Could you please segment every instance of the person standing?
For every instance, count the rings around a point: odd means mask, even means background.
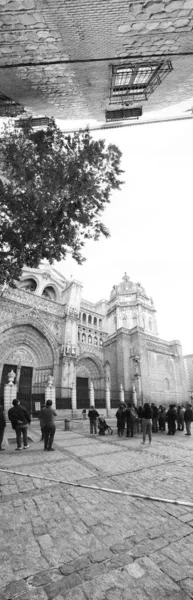
[[[125,405],[121,403],[116,413],[117,423],[118,436],[120,437],[123,436],[124,431],[125,427]]]
[[[134,409],[131,404],[132,403],[129,403],[125,411],[125,419],[127,427],[126,433],[126,437],[130,437],[129,436],[133,437],[134,433],[134,427],[136,419],[136,414]]]
[[[4,451],[4,448],[2,448],[2,444],[4,435],[4,430],[6,426],[6,422],[5,415],[3,409],[3,408],[0,404],[0,451]]]
[[[40,421],[41,436],[40,441],[44,441],[44,431],[45,427],[44,422],[42,415],[42,412],[46,405],[44,403],[41,408],[40,415],[39,417]]]
[[[143,442],[141,443],[145,444],[146,439],[146,435],[148,435],[149,439],[149,444],[151,443],[152,439],[152,411],[149,403],[145,403],[142,412],[142,424],[143,438]]]
[[[176,429],[176,422],[177,414],[174,405],[170,405],[167,413],[168,427],[168,435],[175,435]]]
[[[42,421],[44,424],[44,450],[53,451],[54,451],[54,448],[52,448],[56,427],[55,426],[55,417],[58,415],[52,407],[52,401],[47,399],[46,406],[42,409],[41,413]]]
[[[158,410],[157,406],[153,403],[151,404],[152,416],[152,432],[154,433],[158,433]]]
[[[22,444],[21,439],[23,434],[23,448],[25,449],[29,448],[27,436],[27,427],[31,422],[31,418],[27,410],[24,406],[21,406],[19,400],[14,399],[12,403],[13,407],[9,409],[8,413],[8,417],[11,422],[12,426],[16,433],[17,446],[16,450],[22,450]]]
[[[185,409],[183,405],[180,407],[179,418],[179,427],[180,431],[184,431],[184,419]]]
[[[90,434],[93,434],[93,430],[94,430],[94,434],[97,434],[97,419],[99,416],[99,414],[93,405],[92,405],[89,410],[88,413],[88,417],[90,421]]]
[[[191,435],[191,423],[193,419],[193,413],[191,404],[188,404],[184,414],[184,419],[186,426],[186,434],[184,435]]]

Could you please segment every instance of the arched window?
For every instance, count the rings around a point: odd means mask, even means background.
[[[80,340],[80,331],[78,329],[78,340]]]
[[[86,341],[86,336],[84,332],[82,335],[82,342],[85,343]]]
[[[134,327],[137,326],[137,317],[135,314],[133,317],[133,325]]]
[[[94,338],[94,345],[97,346],[98,344],[98,339],[96,335]]]
[[[97,319],[98,318],[94,317],[94,321],[93,322],[94,326],[97,326]]]
[[[21,288],[25,290],[33,293],[36,290],[37,286],[36,281],[34,279],[30,278],[28,279],[26,279],[23,283],[22,281]]]
[[[145,318],[143,316],[142,320],[144,330],[145,328]]]
[[[149,328],[151,332],[152,330],[152,322],[150,318],[149,320]]]
[[[56,294],[54,288],[52,286],[48,286],[46,287],[45,287],[43,291],[42,296],[49,300],[50,300],[54,301],[56,298]]]
[[[86,315],[84,312],[82,315],[82,322],[86,323]]]
[[[92,344],[92,337],[89,333],[88,338],[88,344]]]
[[[90,314],[88,317],[88,324],[92,324],[92,317]]]
[[[99,329],[102,329],[102,319],[99,319]]]

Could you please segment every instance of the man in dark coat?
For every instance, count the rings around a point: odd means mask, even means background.
[[[130,437],[129,436],[133,437],[134,431],[134,425],[136,420],[136,416],[135,411],[131,404],[132,403],[129,403],[125,411],[125,419],[127,427],[126,433],[126,437]]]
[[[191,435],[191,423],[193,419],[193,413],[191,404],[188,404],[188,405],[185,411],[184,415],[184,419],[186,426],[186,434],[184,435]]]
[[[89,410],[88,413],[88,417],[90,421],[90,434],[93,434],[93,429],[94,431],[94,433],[97,434],[97,419],[99,416],[99,414],[93,405],[92,405]]]
[[[125,427],[125,405],[123,402],[119,407],[116,413],[117,423],[118,435],[119,437],[123,436],[124,431]]]
[[[30,425],[31,419],[31,418],[28,412],[25,407],[21,406],[19,400],[14,399],[12,403],[13,407],[8,411],[8,417],[12,424],[12,427],[16,432],[17,447],[16,450],[21,450],[22,448],[21,437],[23,434],[23,448],[25,449],[29,448],[27,436],[27,427],[29,423]]]
[[[151,404],[152,416],[152,431],[153,433],[157,433],[158,431],[158,410],[157,406],[153,403]]]
[[[4,430],[6,426],[6,422],[5,415],[3,409],[3,408],[0,404],[0,451],[3,451],[4,449],[3,447],[2,449],[2,445],[4,434]]]
[[[54,448],[52,448],[56,427],[55,426],[55,416],[57,416],[57,414],[53,408],[52,407],[52,402],[51,400],[47,400],[46,405],[42,410],[41,412],[41,416],[42,422],[44,425],[44,450],[53,451],[54,451]]]
[[[174,435],[176,431],[176,425],[177,413],[175,409],[174,405],[170,405],[169,408],[167,415],[168,425],[168,435]]]

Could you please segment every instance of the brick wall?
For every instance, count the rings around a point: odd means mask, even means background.
[[[94,2],[87,0],[26,0],[0,0],[1,14],[1,50],[0,65],[28,62],[109,57],[130,56],[140,53],[141,57],[146,54],[186,51],[193,50],[193,0],[173,0],[128,2],[128,0],[98,0]],[[43,114],[65,119],[96,119],[104,121],[105,109],[109,107],[109,93],[111,77],[111,61],[98,63],[53,65],[32,67],[24,67],[1,70],[1,92],[24,104],[26,108],[36,114]],[[143,103],[143,110],[148,111],[158,109],[191,97],[193,90],[192,57],[172,58],[173,70],[147,101]]]

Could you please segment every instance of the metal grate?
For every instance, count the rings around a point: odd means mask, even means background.
[[[0,117],[14,117],[19,115],[23,113],[25,108],[21,105],[0,92]]]
[[[106,122],[118,121],[119,120],[138,119],[142,114],[142,107],[133,107],[135,108],[123,109],[118,109],[107,111],[106,112]]]
[[[49,118],[47,117],[33,117],[35,118],[31,118],[31,124],[33,128],[38,128],[47,127],[49,123]],[[15,121],[15,126],[18,127],[25,127],[26,119],[17,119],[19,120]]]
[[[122,104],[126,105],[147,100],[156,88],[173,69],[171,62],[170,60],[160,62],[127,64],[117,66],[113,65],[112,68],[112,78],[110,94],[110,104]]]

